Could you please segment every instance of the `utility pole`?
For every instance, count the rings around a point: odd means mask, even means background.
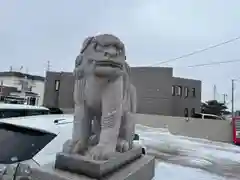
[[[47,61],[47,71],[50,71],[50,61]]]
[[[213,99],[216,100],[216,85],[214,85],[213,90]]]
[[[223,96],[224,106],[226,104],[226,100],[227,94],[223,94]]]
[[[232,117],[234,117],[234,81],[236,80],[232,79]]]

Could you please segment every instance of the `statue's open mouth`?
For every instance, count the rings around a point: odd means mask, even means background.
[[[96,66],[109,67],[123,69],[123,65],[119,63],[112,61],[96,61]]]

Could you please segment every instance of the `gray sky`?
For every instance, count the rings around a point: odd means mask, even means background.
[[[62,71],[72,71],[75,58],[79,51],[82,42],[85,37],[99,32],[104,33],[113,33],[122,39],[126,43],[128,61],[131,65],[135,65],[139,66],[152,64],[206,47],[235,37],[240,36],[240,0],[234,0],[229,1],[223,0],[125,0],[120,1],[106,0],[43,0],[39,1],[29,0],[0,0],[0,71],[8,70],[11,65],[15,68],[22,66],[31,73],[43,75],[46,69],[48,59],[51,63],[51,70]],[[197,64],[236,59],[240,58],[240,40],[221,47],[199,54],[163,65],[174,67],[174,75],[188,78],[201,79],[203,84],[202,89],[202,96],[203,100],[209,99],[213,98],[213,85],[216,84],[218,93],[217,98],[223,100],[222,93],[228,93],[228,100],[230,103],[231,87],[231,78],[240,78],[239,69],[240,62],[227,64],[194,68],[187,68],[186,66]],[[236,83],[236,104],[240,109],[240,81]]]

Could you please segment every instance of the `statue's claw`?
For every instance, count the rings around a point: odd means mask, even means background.
[[[76,141],[68,140],[64,143],[63,147],[63,151],[64,153],[68,153],[72,154],[70,153],[79,154],[84,154],[84,153],[87,149],[87,147],[82,145],[81,141]]]
[[[61,150],[65,153],[71,153],[73,142],[72,144],[72,140],[67,140],[63,145],[63,150]]]
[[[113,152],[104,146],[100,145],[95,145],[97,146],[91,147],[93,148],[88,151],[86,155],[91,157],[94,160],[108,160],[110,158],[111,154],[115,153]]]
[[[86,153],[84,152],[88,150],[87,149],[86,145],[84,145],[81,141],[77,141],[73,147],[72,152],[73,153],[79,154],[83,154]]]
[[[118,140],[116,148],[117,152],[123,153],[124,152],[128,151],[130,148],[129,142],[127,140],[119,139]]]

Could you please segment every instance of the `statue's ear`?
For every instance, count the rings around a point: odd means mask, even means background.
[[[82,48],[80,53],[83,54],[84,52],[90,44],[91,44],[95,37],[87,37],[84,41],[82,45]]]
[[[83,58],[81,54],[77,56],[75,62],[75,67],[77,67],[81,65],[82,61]]]

